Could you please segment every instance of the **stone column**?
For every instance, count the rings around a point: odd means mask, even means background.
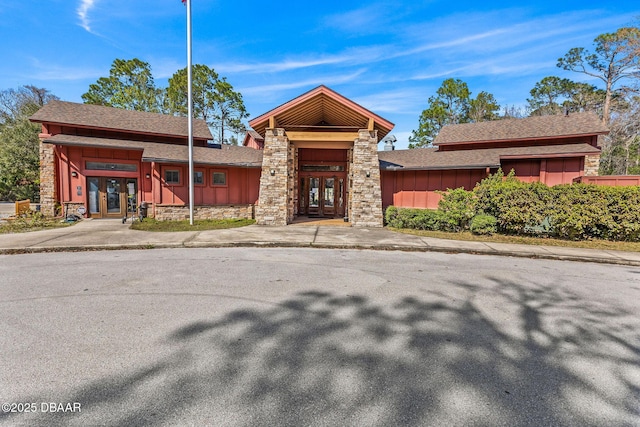
[[[260,184],[259,200],[255,210],[256,223],[260,225],[272,225],[277,226],[286,225],[289,217],[289,203],[290,197],[288,189],[289,178],[288,173],[291,166],[289,160],[290,153],[289,146],[289,140],[282,128],[266,129],[263,153],[263,160]]]
[[[298,178],[297,169],[297,149],[293,144],[289,144],[287,175],[288,173],[288,190],[287,213],[287,223],[291,223],[298,211],[298,189],[297,176]]]
[[[55,147],[53,144],[43,143],[41,139],[39,145],[40,167],[40,197],[41,213],[46,216],[55,216],[55,211],[56,197],[55,190],[56,186],[55,183],[56,176],[55,163]]]
[[[584,165],[584,176],[598,176],[599,174],[600,154],[590,155],[585,156]]]
[[[377,131],[359,130],[359,136],[354,142],[352,161],[350,168],[349,220],[353,227],[383,227],[382,203],[380,179],[380,169],[377,146],[378,142]]]

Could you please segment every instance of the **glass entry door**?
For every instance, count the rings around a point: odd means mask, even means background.
[[[121,198],[121,179],[106,178],[106,211],[108,215],[111,214],[111,215],[116,214],[119,216],[123,216]]]
[[[344,206],[344,201],[345,179],[341,177],[330,176],[307,176],[300,178],[300,187],[299,214],[302,215],[331,217],[340,216],[344,216],[345,211]]]
[[[95,218],[104,218],[109,217],[116,218],[121,218],[126,215],[127,204],[128,188],[133,189],[133,197],[135,201],[136,179],[113,178],[107,177],[87,177],[89,216]]]
[[[325,177],[323,180],[323,215],[328,216],[335,216],[335,178],[331,177],[332,178]]]
[[[308,177],[309,183],[308,187],[309,191],[308,196],[308,215],[321,215],[320,198],[320,178],[316,177]]]

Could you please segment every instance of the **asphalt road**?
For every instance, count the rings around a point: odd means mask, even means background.
[[[434,425],[473,426],[640,426],[640,269],[631,267],[458,254],[306,249],[231,248],[63,253],[0,256],[0,401],[3,405],[0,425],[87,425],[344,426]]]

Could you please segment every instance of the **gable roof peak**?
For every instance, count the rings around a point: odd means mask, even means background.
[[[270,119],[274,120],[277,127],[315,127],[322,123],[323,125],[347,128],[366,129],[371,119],[380,139],[389,133],[394,126],[392,123],[324,85],[320,85],[308,91],[249,121],[249,125],[263,136],[270,125]]]

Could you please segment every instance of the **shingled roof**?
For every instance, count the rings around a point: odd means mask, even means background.
[[[542,158],[580,156],[588,154],[599,154],[600,150],[588,144],[572,144],[518,147],[448,151],[439,151],[435,148],[425,148],[390,151],[382,151],[378,153],[381,169],[396,170],[396,169],[411,170],[465,169],[496,168],[500,166],[500,160],[507,158]]]
[[[434,145],[440,145],[460,143],[475,143],[520,140],[545,139],[552,139],[571,136],[600,135],[607,134],[609,131],[596,114],[587,112],[585,113],[574,113],[567,115],[559,115],[537,116],[520,119],[507,119],[475,123],[448,125],[442,128],[434,141]]]
[[[262,167],[262,151],[247,147],[239,146],[222,145],[220,149],[207,147],[194,147],[194,163],[231,166],[256,167]],[[153,144],[152,147],[145,148],[142,158],[143,161],[152,161],[163,162],[184,163],[188,163],[188,147],[184,146],[165,144]]]
[[[152,161],[178,163],[188,163],[188,145],[179,145],[119,139],[102,138],[60,134],[56,134],[42,142],[63,145],[102,148],[137,150],[142,151],[142,161]],[[194,163],[227,166],[262,167],[262,151],[246,147],[222,145],[220,149],[209,147],[194,147]]]
[[[171,136],[188,137],[188,121],[186,117],[180,117],[162,114],[127,110],[97,105],[75,103],[63,101],[50,101],[31,117],[31,121],[43,123],[44,122],[78,127],[103,129],[141,134],[147,134]],[[193,119],[193,138],[209,140],[213,138],[205,121],[200,119]]]

